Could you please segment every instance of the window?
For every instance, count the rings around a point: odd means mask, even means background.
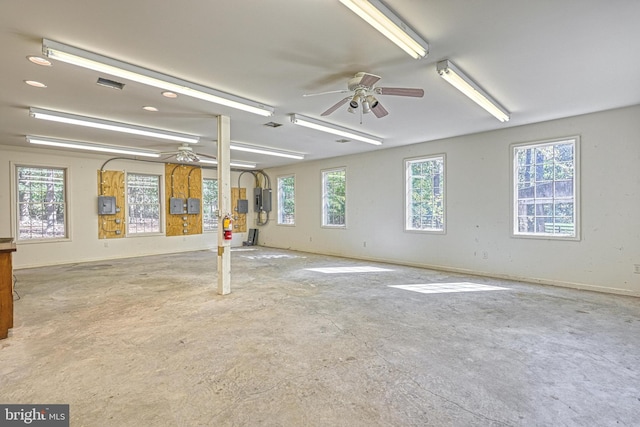
[[[291,175],[292,176],[278,177],[278,224],[283,225],[295,225],[295,177]]]
[[[202,196],[203,198],[202,206],[203,216],[203,231],[215,231],[218,226],[218,218],[217,214],[218,208],[218,183],[217,179],[203,178]]]
[[[132,234],[157,233],[161,231],[160,226],[160,177],[156,175],[128,174],[127,179],[128,211],[127,233]]]
[[[576,200],[577,138],[572,138],[548,142],[513,146],[514,178],[514,216],[513,227],[515,235],[526,236],[545,236],[571,238],[577,238],[577,204]]]
[[[406,214],[405,225],[405,230],[422,231],[431,231],[444,232],[445,221],[444,214],[444,154],[425,158],[406,160],[405,165]]]
[[[18,223],[17,240],[25,241],[43,239],[63,239],[68,237],[66,218],[66,170],[61,168],[19,166],[16,168]]]
[[[322,171],[322,184],[323,188],[322,195],[322,225],[329,227],[345,227],[346,223],[346,168],[342,168]]]

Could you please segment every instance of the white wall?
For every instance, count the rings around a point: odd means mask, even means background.
[[[278,176],[295,174],[296,196],[296,225],[292,226],[276,226],[277,213],[273,211],[271,223],[260,229],[259,241],[262,245],[371,260],[377,260],[587,289],[640,296],[640,274],[634,274],[634,264],[640,264],[640,106],[626,108],[530,125],[377,151],[363,155],[342,157],[267,170],[275,188]],[[581,241],[515,238],[511,236],[510,144],[545,140],[576,135],[581,137],[581,172],[580,189],[581,211]],[[446,153],[446,233],[438,235],[403,231],[404,177],[404,158],[441,153]],[[320,227],[321,169],[347,167],[347,229],[329,229]]]
[[[97,190],[97,172],[105,161],[114,155],[89,155],[77,152],[4,146],[0,145],[0,237],[17,236],[11,218],[15,216],[15,207],[11,204],[12,196],[11,176],[14,172],[11,164],[60,167],[68,168],[68,216],[70,231],[70,240],[57,242],[18,243],[13,262],[16,269],[30,267],[79,262],[208,249],[217,247],[217,233],[207,232],[200,235],[178,236],[168,237],[163,235],[145,236],[134,236],[116,239],[98,239]],[[114,160],[107,165],[106,170],[122,170],[129,172],[156,174],[164,176],[164,164],[124,160]],[[231,246],[241,246],[243,240],[247,240],[247,233],[234,233]],[[254,180],[252,174],[243,174],[241,182],[242,187],[252,188]],[[216,178],[218,172],[214,169],[203,169],[203,178]],[[232,187],[238,186],[238,173],[232,173]],[[247,224],[252,227],[252,213],[249,213]],[[160,182],[164,189],[164,177]]]

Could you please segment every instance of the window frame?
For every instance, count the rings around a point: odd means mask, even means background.
[[[513,238],[554,240],[565,241],[581,241],[581,229],[580,172],[580,135],[568,136],[536,141],[516,143],[510,145],[510,161],[511,165],[510,184],[510,207],[511,211],[510,234]],[[573,176],[572,180],[573,190],[573,216],[574,234],[560,234],[536,232],[520,232],[517,230],[518,226],[518,166],[517,155],[519,149],[531,148],[547,146],[551,146],[568,142],[572,142],[573,146]],[[556,183],[555,176],[554,180],[549,182]],[[553,219],[557,218],[554,214]]]
[[[347,173],[347,167],[335,167],[321,170],[321,228],[340,229],[347,229],[347,204],[348,196]],[[325,192],[326,185],[325,184],[325,177],[332,172],[343,172],[344,174],[344,224],[327,224],[326,218],[327,220],[326,201],[327,195]]]
[[[126,193],[125,197],[126,203],[126,215],[125,219],[126,223],[126,237],[140,237],[164,235],[164,199],[163,182],[164,182],[162,174],[133,172],[127,172],[125,179]],[[158,178],[158,207],[159,211],[158,222],[158,231],[142,232],[130,232],[130,221],[131,204],[129,201],[129,178],[131,175],[146,176],[152,176]]]
[[[446,176],[447,166],[446,153],[433,154],[408,158],[403,160],[404,166],[403,172],[404,184],[404,212],[403,228],[405,232],[414,233],[441,234],[446,234],[447,228],[447,211],[446,207],[447,197],[447,181]],[[409,195],[410,189],[410,166],[415,163],[427,162],[441,160],[442,164],[442,171],[441,175],[442,187],[442,228],[423,228],[421,229],[409,227],[409,217],[411,209],[409,205],[412,200]]]
[[[277,217],[277,225],[285,226],[289,226],[291,227],[296,225],[295,219],[296,203],[296,178],[295,174],[288,174],[288,175],[277,176],[277,210],[278,208]],[[293,217],[292,222],[282,222],[283,206],[282,208],[283,200],[283,194],[281,190],[281,181],[289,178],[293,179],[293,211],[292,215]]]
[[[205,201],[204,197],[205,187],[205,181],[209,181],[218,182],[218,178],[212,178],[202,177],[202,201],[203,199],[202,208],[202,219],[203,233],[212,233],[217,232],[219,226],[218,215],[215,213],[219,211],[219,202],[218,198],[219,190],[218,186],[216,184],[216,209],[212,212],[214,212],[215,224],[212,229],[206,229],[205,224]]]
[[[67,242],[72,240],[71,214],[70,209],[72,205],[71,199],[72,199],[70,188],[71,178],[71,168],[67,165],[57,165],[28,162],[11,162],[11,193],[10,197],[12,209],[11,210],[11,224],[16,244],[31,244]],[[18,173],[20,168],[57,169],[64,171],[63,187],[64,201],[64,225],[65,235],[60,237],[25,239],[20,239],[20,232],[19,193],[19,184]]]

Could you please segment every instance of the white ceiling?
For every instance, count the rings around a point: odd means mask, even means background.
[[[38,120],[29,117],[28,107],[38,107],[200,135],[203,141],[195,147],[198,152],[215,154],[216,114],[230,115],[232,140],[306,153],[306,159],[319,159],[549,120],[640,103],[640,59],[637,43],[640,38],[640,1],[634,0],[430,0],[389,0],[385,2],[431,45],[428,58],[415,61],[336,0],[200,0],[162,1],[152,0],[66,1],[33,0],[25,1],[3,1],[0,9],[0,45],[3,57],[0,63],[0,145],[26,146],[25,134],[172,151],[179,145]],[[97,77],[113,78],[59,62],[47,68],[32,64],[25,57],[40,54],[43,37],[274,106],[276,115],[267,118],[188,98],[165,99],[159,90],[121,79],[126,86],[121,92],[96,85]],[[347,79],[360,71],[381,75],[380,86],[424,88],[424,98],[378,97],[390,114],[380,120],[368,113],[359,124],[359,117],[341,108],[325,120],[384,138],[384,145],[378,147],[356,141],[337,143],[338,137],[293,125],[288,115],[296,113],[316,118],[345,95],[339,93],[305,98],[302,94],[346,88]],[[436,61],[450,59],[511,112],[511,121],[502,124],[437,76]],[[298,161],[246,153],[232,152],[232,159],[257,162],[259,169]],[[48,85],[45,89],[30,88],[23,80],[38,80]],[[156,114],[141,110],[147,104],[161,109]],[[275,129],[263,125],[270,120],[284,125]]]

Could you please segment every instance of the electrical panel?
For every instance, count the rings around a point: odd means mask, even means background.
[[[184,212],[184,199],[171,197],[173,198],[170,198],[170,214],[183,214]]]
[[[254,189],[254,212],[260,212],[262,209],[262,189],[258,187]]]
[[[187,201],[187,213],[190,214],[199,214],[200,212],[200,199],[196,198],[188,198]]]
[[[248,213],[248,200],[244,199],[238,199],[237,202],[236,212],[239,214],[244,214]]]
[[[98,215],[116,215],[116,196],[98,196]]]
[[[272,200],[272,190],[270,189],[266,189],[262,190],[262,210],[266,212],[270,212],[272,209],[271,198]]]

